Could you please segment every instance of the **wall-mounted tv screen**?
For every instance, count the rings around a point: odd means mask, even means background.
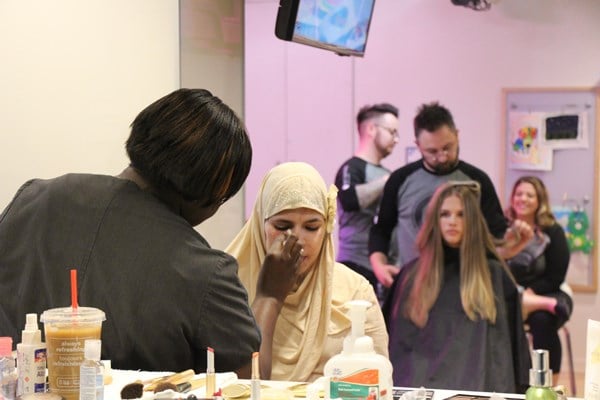
[[[287,41],[291,41],[332,51],[341,55],[364,56],[375,0],[280,0],[275,30],[276,37]]]

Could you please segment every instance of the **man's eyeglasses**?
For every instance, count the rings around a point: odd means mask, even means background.
[[[395,138],[399,138],[398,130],[394,128],[390,128],[383,125],[377,124],[375,124],[376,126],[381,128],[385,130]]]
[[[456,142],[445,145],[442,149],[427,149],[421,150],[422,155],[427,158],[433,161],[437,161],[441,154],[449,158],[450,155],[454,155],[458,146]]]

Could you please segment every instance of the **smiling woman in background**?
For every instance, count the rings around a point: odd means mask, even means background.
[[[570,253],[564,231],[556,221],[551,211],[548,194],[545,185],[539,178],[532,176],[523,176],[516,181],[511,192],[510,205],[506,213],[510,221],[518,219],[526,222],[535,229],[535,235],[521,252],[507,262],[518,284],[523,287],[523,314],[533,338],[533,348],[538,349],[545,349],[549,351],[550,365],[556,379],[561,367],[562,353],[558,330],[570,317],[573,306],[571,296],[562,290],[570,258]]]
[[[238,259],[240,279],[249,293],[249,300],[262,333],[261,356],[261,378],[277,380],[311,381],[323,375],[324,363],[342,350],[343,339],[350,333],[351,323],[344,305],[348,301],[356,299],[367,300],[374,305],[367,310],[365,334],[373,337],[377,353],[387,356],[388,339],[382,314],[372,287],[365,278],[339,263],[335,262],[332,234],[335,217],[337,190],[333,186],[329,191],[317,170],[305,163],[293,162],[277,165],[263,179],[251,217],[226,251]],[[280,261],[277,268],[260,268],[266,258]]]
[[[444,183],[437,189],[428,205],[424,221],[416,240],[419,257],[401,268],[384,309],[390,336],[390,358],[394,368],[394,386],[465,390],[505,392],[520,392],[527,386],[529,362],[527,344],[522,324],[519,297],[516,285],[506,267],[498,255],[479,206],[480,186],[475,180]]]

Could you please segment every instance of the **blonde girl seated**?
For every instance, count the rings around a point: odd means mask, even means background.
[[[445,183],[437,189],[428,205],[423,223],[416,240],[419,257],[401,268],[384,311],[387,320],[390,338],[390,359],[394,368],[394,385],[398,386],[513,393],[523,391],[528,385],[529,359],[525,334],[523,329],[519,296],[516,284],[498,254],[480,210],[479,185],[473,181]]]

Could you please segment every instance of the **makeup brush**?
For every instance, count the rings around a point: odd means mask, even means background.
[[[158,384],[157,384],[154,390],[154,393],[158,393],[162,391],[169,390],[169,389],[177,392],[184,393],[190,391],[191,387],[192,386],[190,382],[185,382],[177,384],[175,384],[168,382],[162,382]]]
[[[187,381],[191,379],[195,375],[195,371],[193,369],[189,369],[184,371],[164,377],[156,378],[149,383],[144,386],[144,391],[154,391],[157,384],[166,382],[175,384],[176,385]]]
[[[137,399],[142,397],[143,393],[144,385],[139,381],[127,384],[123,387],[120,393],[122,399]]]

